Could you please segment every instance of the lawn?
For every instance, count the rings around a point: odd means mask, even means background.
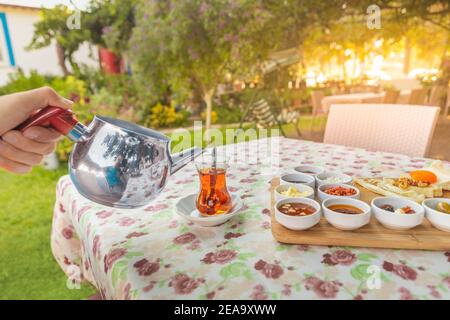
[[[62,164],[61,168],[55,171],[47,171],[41,168],[35,168],[32,173],[22,176],[13,175],[0,170],[0,201],[2,205],[0,211],[0,299],[84,299],[95,293],[95,289],[88,285],[84,285],[78,290],[69,290],[66,286],[66,277],[57,264],[52,255],[50,247],[50,234],[55,196],[55,188],[58,178],[68,173]],[[292,126],[285,127],[288,136],[296,131]],[[308,128],[310,122],[306,120],[301,123],[301,128]]]
[[[1,171],[0,176],[0,201],[2,205],[0,211],[0,299],[82,299],[94,294],[94,289],[87,285],[82,286],[79,290],[68,290],[66,286],[66,277],[52,256],[50,245],[50,234],[55,193],[55,186],[60,176],[66,174],[67,169],[61,169],[54,171],[48,171],[36,167],[30,175],[17,176]]]

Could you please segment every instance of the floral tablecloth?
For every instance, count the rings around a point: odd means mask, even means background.
[[[192,163],[172,177],[163,193],[146,207],[136,210],[111,209],[91,202],[78,194],[67,175],[58,182],[51,241],[54,257],[72,281],[90,281],[107,299],[332,299],[450,299],[450,252],[366,249],[300,245],[281,245],[271,235],[270,222],[268,182],[270,178],[301,164],[312,164],[358,176],[395,175],[401,172],[423,167],[431,160],[392,154],[369,152],[359,149],[281,138],[272,138],[226,146],[234,149],[235,154],[254,154],[270,141],[278,143],[280,147],[269,156],[231,166],[228,176],[230,189],[240,194],[246,205],[241,214],[219,227],[205,228],[194,225],[176,214],[174,207],[180,197],[197,191],[199,179]],[[266,160],[279,158],[279,164],[267,171]]]

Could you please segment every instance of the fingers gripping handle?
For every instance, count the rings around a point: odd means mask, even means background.
[[[57,107],[50,106],[40,110],[16,128],[22,132],[31,127],[36,126],[49,126],[53,128],[62,134],[67,136],[79,123],[73,114],[71,110],[67,110]]]

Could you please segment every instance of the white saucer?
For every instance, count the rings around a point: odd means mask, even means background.
[[[180,199],[176,205],[176,210],[177,214],[190,221],[200,226],[209,227],[221,225],[235,216],[239,213],[243,206],[243,202],[238,194],[231,193],[232,200],[233,206],[230,212],[226,214],[222,214],[214,216],[208,217],[201,216],[199,212],[196,207],[197,194],[192,194]]]

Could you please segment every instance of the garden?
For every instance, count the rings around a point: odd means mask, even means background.
[[[204,129],[217,128],[223,131],[227,128],[261,128],[265,126],[252,111],[256,101],[264,99],[270,106],[273,115],[296,111],[296,121],[277,120],[268,127],[281,129],[281,134],[290,137],[307,137],[323,130],[327,115],[315,116],[311,93],[321,89],[327,94],[358,92],[362,87],[377,91],[390,89],[389,74],[380,69],[382,62],[401,63],[402,72],[409,74],[414,71],[414,76],[426,89],[438,84],[448,85],[449,77],[450,26],[447,11],[429,13],[430,7],[439,6],[440,1],[422,1],[419,5],[412,1],[307,1],[297,0],[275,1],[237,0],[210,1],[91,0],[87,8],[81,12],[81,29],[69,29],[66,24],[74,9],[59,5],[51,9],[42,9],[41,20],[35,24],[35,33],[27,51],[56,45],[61,75],[40,74],[36,71],[17,70],[0,90],[1,95],[48,86],[75,102],[73,109],[80,121],[88,124],[96,114],[121,119],[161,131],[170,136],[178,128],[187,128],[193,136],[194,121],[202,121]],[[16,176],[0,170],[0,299],[84,299],[95,293],[94,288],[84,283],[78,290],[68,290],[65,276],[53,259],[50,247],[50,234],[56,185],[60,177],[67,174],[66,165],[72,144],[67,138],[57,144],[56,154],[59,164],[58,169],[35,168],[30,175]],[[374,2],[378,2],[383,14],[383,27],[379,29],[366,28],[367,7]],[[81,45],[88,43],[92,56],[100,61],[98,66],[87,66],[76,60],[76,53]]]

